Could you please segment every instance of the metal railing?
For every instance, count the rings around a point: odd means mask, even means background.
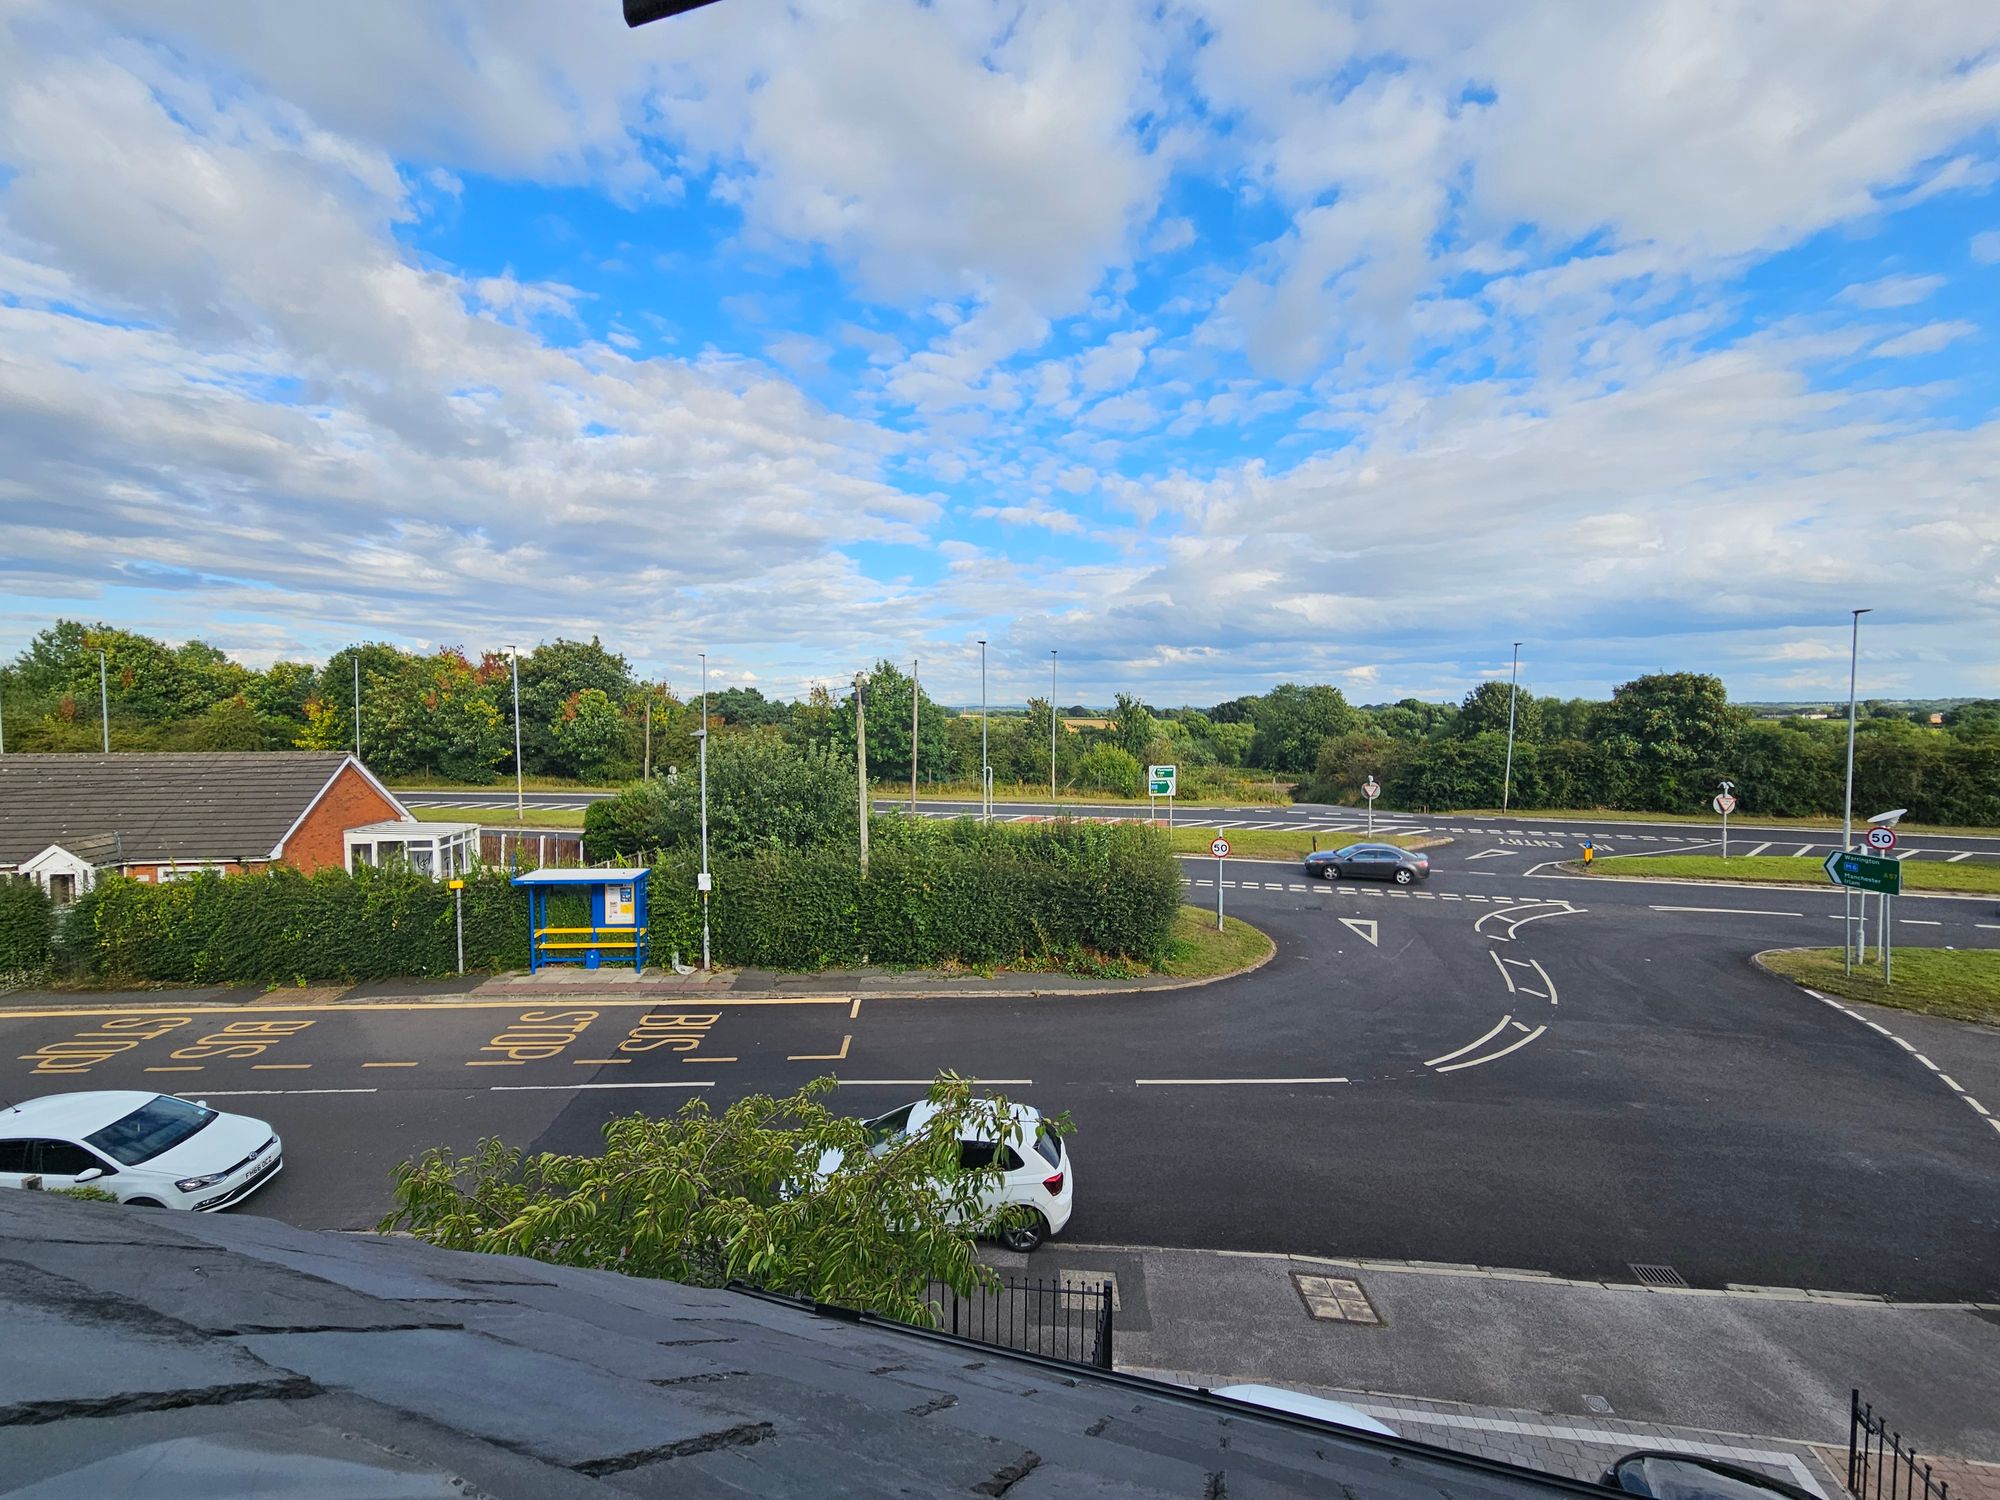
[[[999,1288],[978,1290],[969,1298],[958,1297],[942,1282],[932,1284],[930,1296],[941,1312],[940,1331],[992,1345],[1105,1369],[1113,1369],[1113,1283],[1082,1283],[1003,1277]]]
[[[1851,1396],[1847,1486],[1855,1500],[1949,1500],[1948,1484],[1933,1476],[1930,1465],[1921,1461],[1915,1449],[1905,1447],[1899,1433],[1890,1431],[1885,1420],[1874,1413],[1872,1404],[1864,1403],[1857,1388]]]

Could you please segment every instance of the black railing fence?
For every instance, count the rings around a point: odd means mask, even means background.
[[[1113,1329],[1114,1295],[1112,1282],[1072,1282],[1003,1277],[998,1289],[982,1289],[969,1298],[958,1297],[944,1283],[933,1283],[930,1296],[941,1312],[940,1330],[1000,1347],[1107,1369],[1113,1368]]]
[[[1855,1500],[1949,1500],[1948,1484],[1934,1477],[1929,1464],[1922,1462],[1915,1450],[1905,1446],[1899,1433],[1890,1430],[1885,1420],[1877,1415],[1856,1389],[1851,1396],[1847,1486]]]

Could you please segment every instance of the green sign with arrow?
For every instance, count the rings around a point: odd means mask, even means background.
[[[1847,851],[1834,851],[1822,864],[1832,884],[1876,893],[1901,894],[1901,863],[1896,860]]]

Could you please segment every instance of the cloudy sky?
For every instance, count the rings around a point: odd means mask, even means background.
[[[1607,5],[1199,0],[739,0],[629,33],[614,1],[0,0],[0,652],[60,614],[209,639],[250,660],[319,655],[355,637],[471,648],[596,632],[680,686],[705,647],[716,675],[787,695],[881,656],[912,657],[944,698],[975,696],[982,634],[998,701],[1045,689],[1050,647],[1061,649],[1062,698],[1208,702],[1289,679],[1335,681],[1358,700],[1464,693],[1522,646],[1524,680],[1540,691],[1594,694],[1647,669],[1714,670],[1743,698],[1843,693],[1848,608],[1870,604],[1863,692],[2000,695],[2000,8],[1985,0]]]

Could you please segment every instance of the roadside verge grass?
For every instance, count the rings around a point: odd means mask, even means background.
[[[1797,885],[1832,890],[1818,860],[1810,857],[1748,856],[1726,859],[1706,855],[1644,855],[1599,859],[1588,870],[1594,876],[1635,878],[1646,877]],[[2000,861],[1954,863],[1915,859],[1902,863],[1903,890],[1969,893],[2000,893]]]
[[[2000,950],[1897,949],[1893,958],[1893,985],[1883,985],[1879,962],[1844,974],[1840,949],[1775,950],[1758,955],[1756,961],[1765,968],[1825,994],[1964,1021],[2000,1023]]]
[[[1512,809],[1468,808],[1437,809],[1421,814],[1398,812],[1396,816],[1420,816],[1431,819],[1453,816],[1503,817],[1529,824],[1538,821],[1669,823],[1675,825],[1705,825],[1720,831],[1721,818],[1706,807],[1685,811],[1596,809]],[[1732,816],[1733,828],[1793,828],[1805,831],[1837,830],[1843,826],[1839,816],[1809,815],[1769,815],[1739,808]],[[1927,835],[1960,835],[1974,837],[1993,837],[2000,834],[1997,826],[1925,825],[1903,824],[1902,832]],[[1389,810],[1382,804],[1377,803],[1378,814]]]
[[[1266,960],[1276,951],[1274,941],[1258,929],[1234,917],[1225,916],[1224,928],[1218,932],[1212,912],[1184,904],[1176,915],[1167,959],[1156,970],[1162,976],[1179,979],[1201,979],[1216,978],[1240,972]]]
[[[580,810],[538,808],[530,807],[525,821],[518,819],[512,807],[413,807],[409,810],[418,821],[436,823],[445,822],[472,823],[499,828],[514,829],[556,828],[582,829],[586,813]]]

